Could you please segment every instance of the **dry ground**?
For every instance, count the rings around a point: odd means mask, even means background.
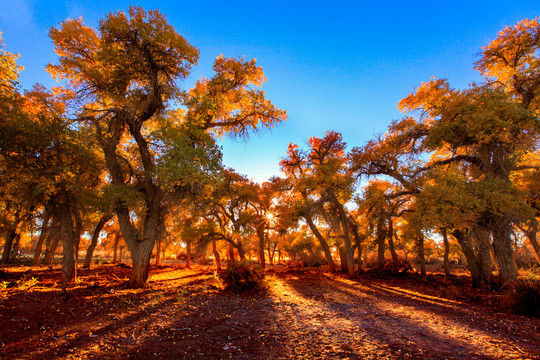
[[[60,271],[42,268],[6,268],[2,279],[12,288],[0,290],[0,359],[330,359],[540,359],[540,320],[510,314],[493,306],[497,294],[476,293],[463,282],[453,284],[443,279],[423,280],[413,278],[381,280],[364,277],[354,279],[311,271],[267,275],[267,291],[260,293],[238,294],[225,290],[211,269],[200,267],[188,270],[171,267],[153,269],[146,289],[130,290],[123,285],[130,269],[106,265],[80,272],[80,281],[71,287],[69,300],[63,299],[60,288]]]

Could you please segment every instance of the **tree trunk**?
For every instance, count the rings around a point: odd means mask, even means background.
[[[524,232],[532,246],[537,260],[540,264],[540,245],[537,239],[538,227],[538,220],[537,222],[535,218],[531,223],[531,226],[526,230],[521,230]]]
[[[517,278],[517,271],[514,260],[511,237],[510,236],[512,229],[511,223],[505,218],[494,219],[491,227],[493,230],[492,234],[493,240],[493,247],[495,258],[499,271],[499,281],[503,284],[509,281],[515,281]]]
[[[398,262],[399,260],[397,253],[395,249],[394,240],[393,241],[394,236],[393,221],[391,217],[388,217],[388,233],[387,231],[388,244],[392,259],[393,262]]]
[[[20,241],[21,235],[18,233],[16,233],[15,238],[13,242],[13,245],[10,258],[9,261],[12,262],[18,257],[20,248]]]
[[[336,272],[336,267],[334,261],[331,254],[330,248],[327,242],[317,228],[313,222],[310,209],[306,207],[305,215],[304,217],[311,231],[317,239],[323,250],[327,264],[328,262],[330,272]]]
[[[120,237],[120,233],[118,229],[115,233],[114,243],[113,248],[113,264],[116,264],[117,262],[117,255],[119,244]]]
[[[236,261],[235,258],[235,256],[234,247],[232,243],[229,243],[229,261],[233,263]]]
[[[161,237],[156,240],[155,253],[155,266],[156,266],[160,265],[161,247],[161,243],[162,239]]]
[[[426,264],[424,250],[424,238],[422,235],[418,235],[420,236],[417,236],[417,254],[419,262],[421,272],[421,276],[425,276],[426,274]]]
[[[241,242],[237,240],[236,247],[239,255],[240,261],[245,261],[246,259],[245,255],[245,251],[244,250]]]
[[[50,213],[47,209],[44,212],[44,216],[42,222],[40,234],[34,253],[33,261],[33,265],[35,265],[39,264],[39,260],[41,255],[43,244],[49,232]]]
[[[2,264],[6,264],[9,262],[11,255],[13,244],[13,242],[17,235],[17,228],[21,220],[18,210],[15,214],[15,218],[13,224],[10,225],[6,233],[6,238],[3,251],[2,260]]]
[[[377,238],[378,260],[378,266],[380,269],[384,268],[385,262],[385,248],[386,230],[384,227],[384,217],[381,216],[378,220],[376,229],[377,233]]]
[[[474,227],[473,233],[476,239],[477,245],[477,256],[478,262],[480,266],[482,281],[489,284],[492,276],[492,259],[491,252],[489,231],[485,228],[479,225]]]
[[[185,267],[189,269],[191,266],[191,241],[187,241],[186,244],[186,262]]]
[[[262,224],[256,227],[256,231],[258,239],[258,248],[259,262],[262,268],[265,269],[265,230],[266,222],[262,222]]]
[[[100,219],[94,230],[93,234],[92,235],[91,242],[87,250],[83,266],[83,268],[90,268],[91,263],[94,251],[96,247],[98,242],[99,236],[102,230],[106,223],[110,220],[110,216],[106,215],[105,215],[100,218]]]
[[[460,230],[456,229],[457,230],[452,231],[452,234],[458,242],[462,248],[463,254],[466,257],[468,268],[471,274],[472,282],[474,287],[480,287],[482,282],[482,273],[480,265],[476,256],[474,252],[474,248],[471,242],[469,235]]]
[[[346,251],[344,246],[342,245],[344,244],[340,244],[338,248],[338,251],[340,259],[341,271],[346,274],[347,272],[348,274],[348,261]]]
[[[350,276],[354,276],[354,254],[350,237],[349,222],[345,211],[343,205],[339,201],[335,195],[332,193],[330,193],[332,202],[337,209],[339,213],[342,233],[347,262],[347,272]]]
[[[74,238],[75,232],[73,220],[69,205],[67,204],[60,204],[60,213],[61,237],[63,253],[62,267],[63,281],[62,289],[64,293],[66,292],[67,284],[76,277],[76,268],[75,253],[76,241]]]
[[[47,247],[44,255],[43,264],[47,265],[51,265],[54,259],[54,256],[58,247],[60,243],[61,237],[60,233],[61,231],[59,227],[58,227],[49,233],[48,238],[48,244],[49,246]],[[59,226],[61,226],[60,223]]]
[[[450,247],[447,235],[447,230],[442,228],[441,233],[443,237],[444,247],[444,266],[445,276],[448,277],[451,275],[450,270],[449,257]]]
[[[132,268],[129,280],[129,286],[133,288],[138,288],[143,287],[147,280],[149,274],[150,260],[153,248],[153,243],[149,241],[145,241],[140,244],[135,250],[130,251],[132,259]]]
[[[214,258],[216,262],[216,266],[217,270],[221,270],[221,261],[219,251],[218,253],[215,239],[212,239],[212,247]]]

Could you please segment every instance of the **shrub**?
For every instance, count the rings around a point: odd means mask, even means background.
[[[258,265],[251,265],[244,261],[242,262],[229,262],[226,269],[218,274],[224,283],[226,288],[239,292],[256,289],[260,289],[264,288],[264,270]]]

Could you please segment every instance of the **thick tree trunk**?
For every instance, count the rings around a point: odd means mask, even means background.
[[[105,215],[100,218],[100,219],[94,230],[94,231],[92,235],[91,242],[87,250],[83,266],[83,268],[90,268],[93,255],[93,254],[98,242],[100,233],[105,225],[110,219],[110,215]]]
[[[388,244],[392,259],[393,262],[398,262],[399,260],[397,253],[395,249],[394,240],[393,241],[394,236],[393,221],[391,217],[388,217],[388,233],[387,231]]]
[[[532,222],[530,227],[526,230],[522,229],[523,233],[524,232],[533,248],[537,261],[540,263],[540,245],[537,239],[538,227],[538,222],[534,219]]]
[[[474,229],[473,233],[476,239],[477,257],[481,272],[482,280],[486,283],[490,283],[492,275],[492,261],[489,231],[485,228],[478,225]]]
[[[44,255],[43,264],[47,265],[51,265],[54,259],[54,256],[59,245],[61,240],[61,231],[60,226],[52,231],[51,231],[48,236],[47,247]]]
[[[345,248],[341,243],[338,248],[339,255],[340,259],[341,271],[344,273],[348,273],[348,261],[346,252]]]
[[[234,248],[233,244],[229,243],[229,249],[228,253],[229,257],[229,261],[234,263],[236,261],[235,256]]]
[[[129,280],[129,286],[132,288],[138,288],[143,287],[147,280],[149,275],[150,260],[154,243],[147,241],[141,243],[136,249],[130,251],[132,259],[132,268]]]
[[[76,239],[74,238],[75,232],[74,225],[70,208],[68,204],[62,204],[60,210],[61,239],[62,243],[63,253],[62,269],[63,275],[63,283],[62,288],[65,294],[67,285],[67,284],[76,277],[76,264],[75,257]]]
[[[243,247],[241,242],[237,240],[236,247],[239,255],[240,261],[245,261],[246,259],[245,255],[245,251]]]
[[[43,244],[49,232],[49,224],[51,216],[49,211],[45,210],[44,212],[44,216],[42,222],[40,234],[34,253],[33,261],[33,265],[35,265],[39,264],[39,260],[41,255]]]
[[[347,272],[350,276],[354,276],[354,254],[350,237],[349,222],[345,211],[343,206],[334,194],[330,193],[331,200],[334,205],[337,209],[340,216],[340,220],[343,239],[347,262]]]
[[[381,216],[378,220],[376,228],[377,234],[377,239],[378,261],[378,267],[382,269],[383,267],[384,269],[385,261],[385,241],[387,233],[385,228],[384,225],[384,218]]]
[[[441,233],[443,237],[444,249],[444,266],[445,276],[449,277],[451,275],[450,270],[449,257],[450,247],[447,234],[447,230],[442,228]]]
[[[517,271],[514,260],[511,237],[510,236],[512,229],[511,223],[506,218],[502,218],[498,219],[494,219],[492,226],[493,247],[495,258],[499,271],[499,281],[503,284],[509,281],[515,281],[517,278]]]
[[[462,231],[457,229],[453,231],[452,230],[452,234],[458,242],[462,248],[463,254],[466,257],[468,268],[471,274],[472,282],[474,287],[480,287],[482,282],[482,273],[480,265],[474,251],[474,248],[470,239],[470,236]]]

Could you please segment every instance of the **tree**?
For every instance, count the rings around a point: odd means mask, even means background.
[[[209,80],[203,79],[187,94],[182,94],[176,81],[185,78],[198,58],[198,50],[180,36],[158,11],[146,11],[137,7],[130,7],[127,13],[122,12],[112,13],[102,20],[97,31],[84,25],[81,19],[67,20],[49,32],[60,58],[58,65],[49,65],[48,70],[54,77],[68,80],[69,95],[83,105],[76,110],[79,120],[92,124],[103,151],[111,181],[111,189],[115,197],[115,212],[125,241],[132,256],[133,266],[129,282],[132,287],[142,287],[148,276],[149,262],[153,247],[162,230],[163,219],[169,194],[198,183],[200,178],[219,168],[220,154],[212,139],[205,131],[210,130],[217,134],[231,132],[246,135],[249,129],[256,129],[260,126],[271,127],[273,123],[286,119],[286,113],[276,108],[264,97],[264,92],[252,89],[265,81],[261,67],[256,67],[255,62],[219,57],[214,64],[215,76]],[[170,109],[171,103],[183,99],[188,111]]]

